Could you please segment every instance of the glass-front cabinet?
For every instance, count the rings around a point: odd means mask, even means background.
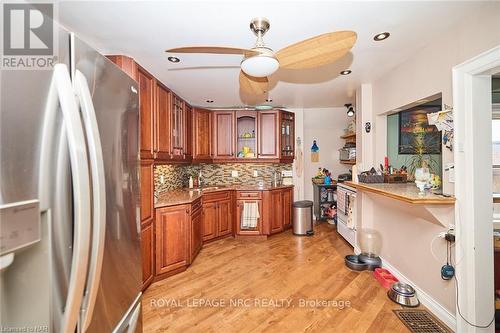
[[[294,127],[295,127],[294,114],[290,112],[282,111],[280,113],[280,158],[283,160],[294,160],[294,146],[295,142]]]
[[[236,159],[251,159],[257,157],[257,137],[256,133],[257,129],[257,115],[256,111],[236,111]]]
[[[179,97],[172,93],[172,108],[171,119],[172,127],[171,131],[172,135],[172,153],[173,157],[182,157],[184,154],[184,119],[185,121],[184,112],[184,102]]]

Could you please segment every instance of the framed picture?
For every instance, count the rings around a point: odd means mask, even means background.
[[[441,154],[441,132],[433,125],[428,125],[427,113],[438,112],[441,108],[437,106],[418,106],[399,113],[399,137],[398,154]]]

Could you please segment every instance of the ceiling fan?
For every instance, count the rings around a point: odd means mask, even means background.
[[[335,62],[349,51],[356,42],[357,34],[352,31],[339,31],[322,34],[296,43],[275,52],[264,44],[263,37],[270,27],[269,19],[260,17],[253,19],[250,23],[250,28],[257,37],[255,46],[250,49],[228,47],[206,46],[182,47],[165,50],[170,53],[201,53],[224,54],[240,54],[244,56],[239,77],[240,88],[247,93],[260,95],[268,91],[268,77],[280,68],[291,69],[305,69],[317,67]]]

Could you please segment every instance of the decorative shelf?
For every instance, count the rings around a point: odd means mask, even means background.
[[[356,133],[348,133],[350,134],[346,134],[340,137],[342,139],[351,139],[356,137]]]
[[[346,160],[340,160],[340,163],[350,165],[355,165],[356,163],[355,159],[354,161]]]

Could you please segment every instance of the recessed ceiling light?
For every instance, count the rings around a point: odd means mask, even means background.
[[[386,39],[390,36],[390,33],[388,32],[383,32],[378,34],[377,34],[372,38],[376,41],[382,41]]]
[[[212,103],[215,101],[211,100],[206,100],[207,103]]]
[[[342,75],[348,75],[352,73],[352,71],[350,70],[344,70],[339,73]]]
[[[176,57],[172,56],[171,56],[167,58],[169,59],[168,60],[173,63],[179,63],[180,61],[180,59]]]
[[[269,98],[268,98],[264,101],[268,102],[272,102],[273,100]]]

